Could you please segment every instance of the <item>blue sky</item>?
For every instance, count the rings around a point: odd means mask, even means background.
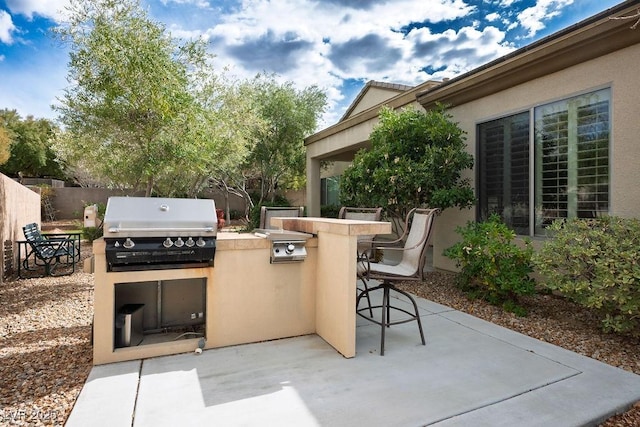
[[[186,38],[205,37],[220,69],[228,66],[231,74],[241,78],[249,78],[260,72],[277,73],[283,81],[292,81],[301,88],[315,84],[328,93],[329,107],[319,127],[325,127],[337,122],[364,84],[370,80],[416,85],[431,79],[452,78],[620,3],[621,0],[241,0],[140,0],[152,19],[163,23],[172,36]],[[55,112],[50,108],[69,84],[67,78],[68,50],[50,36],[49,29],[64,19],[64,8],[68,0],[0,0],[0,108],[16,109],[21,116],[55,119]]]

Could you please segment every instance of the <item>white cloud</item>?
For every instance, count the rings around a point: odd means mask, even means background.
[[[574,0],[538,0],[535,5],[524,10],[518,14],[518,18],[522,27],[528,30],[527,36],[531,37],[535,36],[537,32],[545,28],[544,21],[547,21],[554,17],[558,16],[563,8],[572,4],[573,4]]]
[[[161,0],[161,3],[165,5],[172,3],[174,3],[180,5],[193,5],[199,8],[206,9],[210,8],[210,3],[206,0]]]
[[[310,1],[292,0],[244,0],[234,13],[216,17],[219,21],[213,26],[198,33],[191,30],[181,32],[176,23],[171,24],[172,35],[187,35],[191,38],[202,35],[211,42],[211,50],[217,57],[217,64],[236,64],[230,71],[241,77],[250,77],[264,70],[274,71],[301,87],[316,85],[327,91],[330,111],[323,119],[326,124],[334,122],[342,115],[331,110],[345,99],[340,89],[344,79],[377,80],[414,85],[425,81],[425,75],[412,57],[413,43],[400,29],[416,22],[437,23],[467,16],[476,9],[462,0],[396,0],[392,2],[377,0],[353,2],[354,7],[349,7],[348,2],[331,0]]]
[[[58,21],[62,18],[65,7],[69,4],[69,0],[6,0],[6,4],[10,11],[15,14],[21,14],[25,16],[29,19],[32,19],[34,15],[38,15]]]
[[[0,10],[0,42],[7,44],[13,44],[13,37],[12,33],[17,29],[13,23],[11,15],[4,10]]]
[[[188,39],[203,37],[210,42],[211,52],[217,56],[214,66],[220,70],[228,66],[230,73],[239,78],[250,78],[262,71],[279,73],[281,80],[291,81],[300,87],[316,85],[327,92],[329,104],[323,120],[324,124],[334,124],[342,114],[340,110],[349,101],[341,90],[346,79],[364,82],[374,80],[415,85],[430,79],[454,77],[510,52],[515,48],[505,37],[509,31],[519,26],[532,37],[564,8],[577,0],[486,0],[480,1],[456,0],[159,0],[140,0],[143,7],[148,9],[154,18],[166,24],[173,36]],[[61,20],[60,12],[70,0],[4,0],[12,15],[21,14],[30,19],[35,15]],[[0,15],[0,42],[10,36],[14,42],[18,37],[16,28],[10,31]],[[8,86],[1,84],[0,93]]]
[[[495,27],[489,26],[480,31],[472,27],[464,27],[457,31],[453,30],[448,30],[442,33],[434,34],[426,28],[417,29],[411,32],[410,37],[415,44],[415,53],[411,58],[409,62],[414,68],[429,67],[436,70],[429,78],[437,78],[452,77],[470,70],[498,57],[502,56],[513,50],[512,46],[504,42],[505,33]],[[425,80],[424,75],[421,81]]]

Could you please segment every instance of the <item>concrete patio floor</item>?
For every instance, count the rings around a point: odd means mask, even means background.
[[[357,330],[357,356],[346,360],[318,336],[313,335],[204,351],[200,356],[193,353],[112,364],[94,367],[67,422],[66,426],[165,426],[188,425],[243,426],[527,426],[571,426],[596,425],[640,400],[640,376],[619,369],[495,325],[466,314],[423,299],[417,299],[428,345],[421,346],[415,321],[388,328],[384,357],[379,356],[380,330],[377,325],[359,318]]]

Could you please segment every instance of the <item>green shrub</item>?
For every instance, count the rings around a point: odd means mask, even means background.
[[[583,220],[555,221],[548,229],[552,237],[544,243],[541,249],[534,257],[534,264],[545,280],[545,285],[552,290],[557,291],[583,306],[599,310],[603,316],[603,327],[604,331],[629,332],[640,325],[640,221],[636,219],[625,219],[614,217],[606,217],[592,220]]]
[[[103,236],[103,228],[101,227],[83,227],[81,232],[82,234],[82,238],[87,241],[92,242],[97,239]]]
[[[322,205],[321,208],[321,217],[326,218],[337,218],[339,214],[340,208],[340,206],[336,205]]]
[[[456,261],[456,265],[462,269],[458,277],[458,285],[471,296],[478,296],[495,305],[502,305],[505,310],[521,315],[526,315],[526,310],[518,304],[518,296],[535,293],[535,281],[528,276],[532,271],[531,259],[533,254],[531,243],[527,238],[524,242],[524,247],[520,247],[513,242],[515,238],[515,232],[507,227],[497,215],[492,215],[487,221],[478,223],[470,222],[464,227],[457,227],[455,231],[462,236],[462,241],[445,250],[444,255]]]
[[[239,220],[244,218],[244,212],[243,212],[239,210],[231,209],[229,213],[230,215],[230,219],[233,220]]]

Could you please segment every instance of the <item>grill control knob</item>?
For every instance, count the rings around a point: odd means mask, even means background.
[[[175,240],[174,245],[179,248],[183,246],[184,245],[184,241],[179,237]]]
[[[114,244],[114,247],[120,247],[120,244],[117,240]]]
[[[291,254],[293,253],[295,249],[295,245],[291,243],[289,243],[286,247],[285,251],[287,254]]]
[[[168,237],[167,237],[163,243],[163,246],[166,248],[170,248],[174,244],[172,240]]]
[[[123,244],[124,247],[128,249],[134,248],[135,244],[130,238],[126,238],[125,242]]]
[[[196,246],[200,247],[204,247],[206,244],[206,242],[200,236],[196,242]]]
[[[193,247],[195,244],[195,242],[190,236],[185,243],[186,246],[189,247]]]

